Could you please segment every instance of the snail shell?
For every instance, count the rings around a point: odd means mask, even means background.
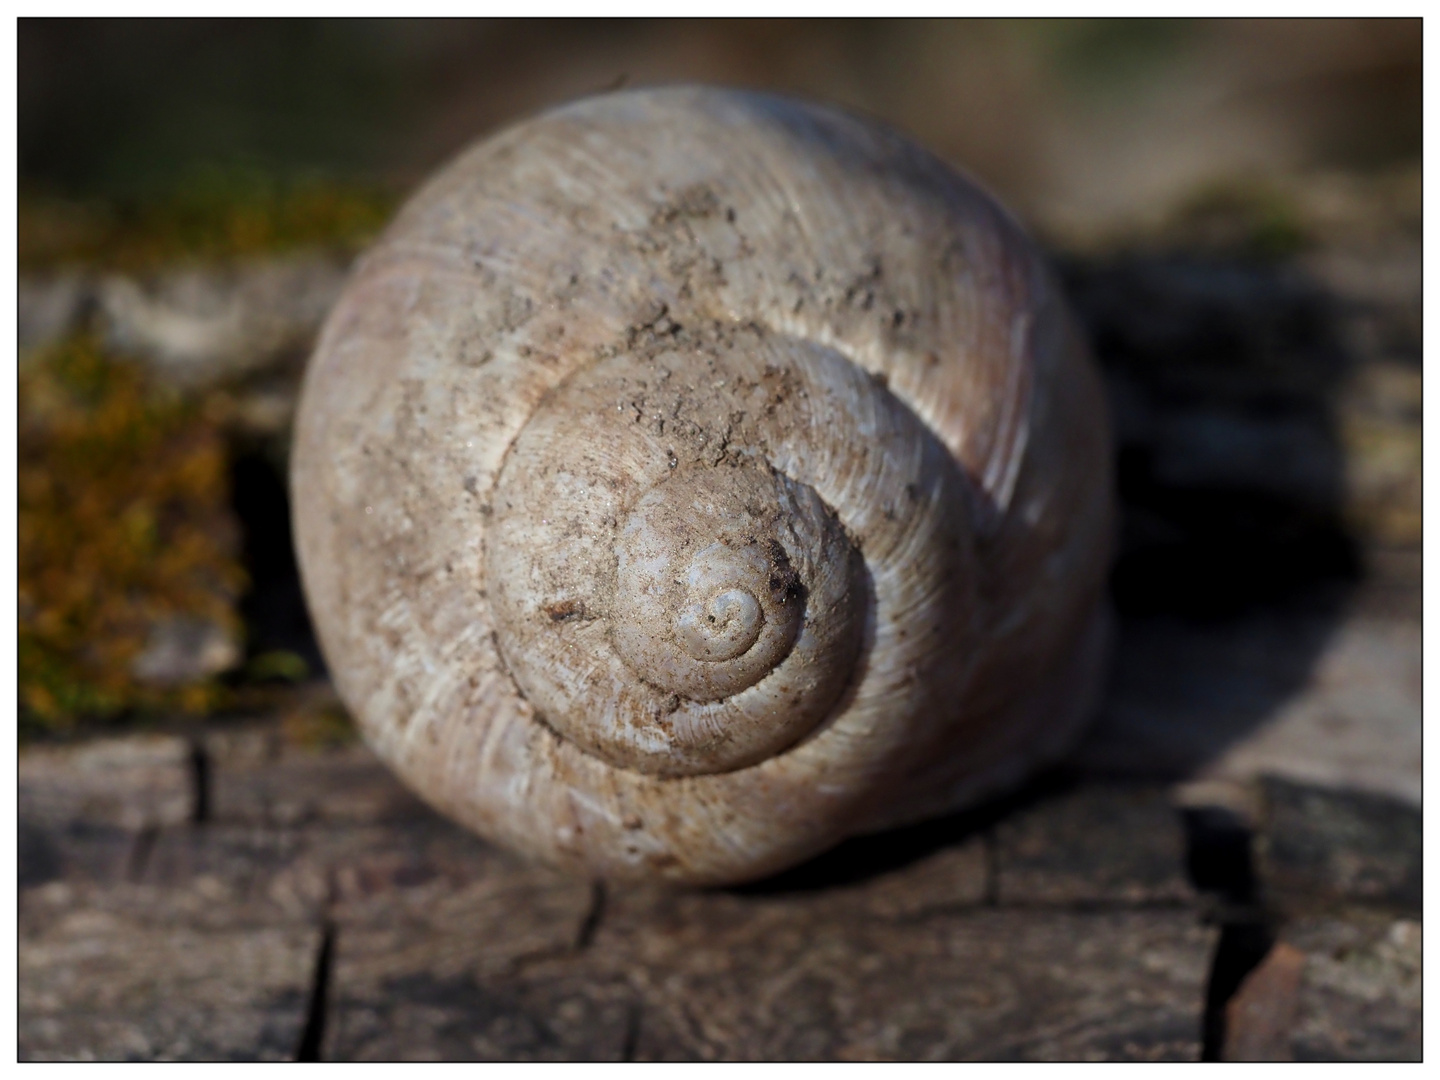
[[[374,749],[434,806],[492,839],[585,873],[719,884],[759,877],[801,861],[849,835],[920,818],[983,798],[1064,752],[1093,703],[1105,648],[1104,590],[1113,518],[1107,421],[1100,387],[1055,286],[1030,243],[987,195],[896,133],[849,115],[773,96],[688,87],[618,92],[557,108],[472,147],[417,194],[358,268],[330,317],[306,377],[293,454],[293,489],[303,582],[338,689]]]

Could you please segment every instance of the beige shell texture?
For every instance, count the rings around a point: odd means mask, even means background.
[[[1102,391],[1052,279],[1020,230],[986,194],[895,132],[836,111],[762,94],[682,87],[618,92],[557,108],[473,146],[418,193],[358,268],[328,322],[306,377],[292,472],[299,555],[311,610],[338,688],[374,749],[429,803],[487,837],[581,873],[716,885],[761,877],[800,862],[845,837],[953,809],[994,793],[1065,751],[1094,703],[1105,651],[1104,585],[1113,531],[1110,445]]]

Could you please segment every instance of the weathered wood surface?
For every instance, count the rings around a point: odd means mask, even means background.
[[[1113,590],[1120,616],[1114,674],[1093,731],[1063,774],[977,813],[851,843],[783,877],[746,889],[682,895],[595,885],[526,866],[437,819],[358,746],[308,753],[288,743],[278,722],[233,723],[192,737],[144,736],[22,750],[19,781],[20,933],[19,1055],[29,1058],[898,1059],[1409,1058],[1420,1057],[1421,389],[1420,187],[1416,178],[1311,178],[1288,193],[1308,242],[1284,257],[1256,258],[1181,230],[1140,250],[1069,259],[1062,268],[1106,374],[1118,437],[1123,530]],[[298,363],[287,350],[241,365],[265,378],[233,387],[250,436],[283,439]],[[20,298],[52,334],[72,331],[96,306],[59,281],[65,318]],[[132,318],[131,345],[166,374],[166,346]],[[154,304],[178,306],[190,293],[151,282]],[[110,338],[125,310],[109,306],[100,329]],[[229,370],[224,349],[194,362]]]
[[[892,1059],[1192,1060],[1200,1057],[1207,984],[1219,938],[1206,893],[1192,885],[1195,844],[1169,785],[1057,776],[1001,808],[854,842],[786,876],[745,889],[684,893],[586,883],[520,862],[441,820],[408,795],[362,747],[301,751],[264,724],[229,729],[200,740],[138,736],[21,753],[20,1056],[31,1059],[450,1059],[581,1060]],[[1419,1056],[1418,818],[1401,804],[1274,783],[1257,791],[1261,886],[1289,905],[1281,942],[1306,958],[1279,1034],[1232,1022],[1232,1050],[1285,1057]],[[97,766],[127,762],[98,786]]]

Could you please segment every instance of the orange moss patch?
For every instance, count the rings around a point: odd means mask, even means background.
[[[198,404],[149,387],[139,368],[107,356],[91,338],[79,336],[28,360],[19,375],[18,497],[19,687],[22,728],[62,729],[81,719],[110,717],[126,711],[156,709],[204,712],[219,705],[226,691],[214,680],[164,689],[138,683],[130,669],[157,619],[171,615],[198,616],[238,632],[235,606],[246,579],[237,558],[238,530],[228,504],[227,453],[221,430]]]

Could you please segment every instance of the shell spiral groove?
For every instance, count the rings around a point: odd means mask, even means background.
[[[852,834],[954,808],[993,792],[1066,749],[1092,704],[1105,650],[1103,592],[1113,514],[1103,396],[1063,305],[1031,245],[986,195],[895,133],[836,112],[763,95],[685,87],[616,93],[558,108],[474,146],[418,194],[362,263],[328,323],[306,377],[292,460],[298,546],[307,595],[337,686],[371,744],[424,798],[484,835],[581,872],[722,884],[774,873]]]

